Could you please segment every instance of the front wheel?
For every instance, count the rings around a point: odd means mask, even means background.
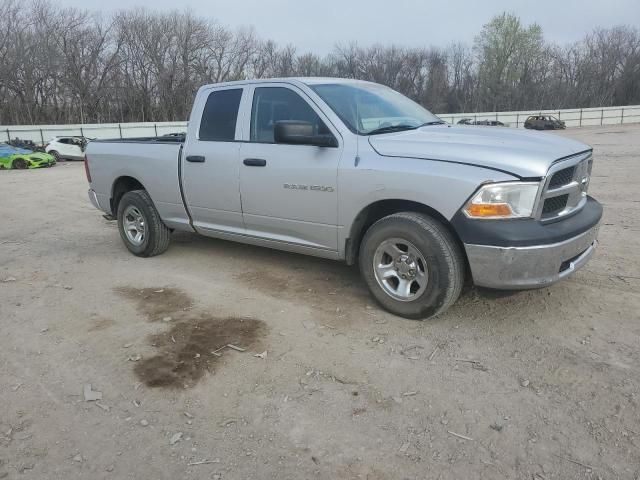
[[[148,193],[144,190],[134,190],[124,194],[118,204],[117,221],[121,238],[130,252],[137,256],[144,257],[150,257],[165,252],[169,246],[171,232],[162,221]]]
[[[19,158],[14,160],[12,165],[14,170],[15,169],[26,169],[28,168],[28,164],[26,160],[21,158]]]
[[[424,319],[435,316],[444,311],[458,299],[464,282],[464,259],[458,243],[452,234],[442,223],[427,215],[414,212],[401,212],[382,218],[368,229],[361,244],[359,261],[361,272],[372,294],[381,305],[390,312],[403,317],[414,319]]]

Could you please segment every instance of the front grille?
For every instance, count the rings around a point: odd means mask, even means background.
[[[571,214],[584,206],[587,200],[586,194],[591,171],[592,159],[591,152],[586,152],[555,163],[551,166],[545,179],[539,199],[536,205],[536,218],[542,221],[553,221],[563,216]]]
[[[566,207],[569,196],[568,194],[558,196],[549,198],[544,201],[542,212],[542,216],[548,216],[557,213],[561,211]]]
[[[548,186],[551,189],[566,185],[570,183],[573,179],[576,168],[575,166],[572,166],[561,170],[557,172],[552,176]]]

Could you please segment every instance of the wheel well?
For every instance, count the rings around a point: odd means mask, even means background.
[[[379,220],[394,213],[410,211],[424,213],[441,222],[452,234],[458,243],[462,252],[465,257],[465,262],[467,262],[465,250],[456,232],[446,218],[436,210],[426,205],[413,201],[394,199],[389,199],[376,202],[364,208],[356,217],[352,225],[349,236],[346,241],[345,249],[346,255],[346,261],[348,265],[352,265],[356,263],[358,258],[361,241],[369,227]]]
[[[135,178],[127,176],[121,176],[114,183],[110,200],[111,212],[113,217],[117,217],[118,206],[121,199],[124,194],[130,191],[137,190],[145,190],[144,186]]]

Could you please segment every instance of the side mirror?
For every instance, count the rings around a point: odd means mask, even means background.
[[[322,147],[337,147],[338,143],[334,136],[330,134],[315,134],[313,124],[308,122],[293,120],[284,120],[275,122],[274,133],[274,141],[281,144],[308,145]]]

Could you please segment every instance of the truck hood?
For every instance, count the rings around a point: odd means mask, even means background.
[[[543,177],[552,163],[559,159],[590,150],[589,146],[580,142],[547,133],[525,131],[507,128],[493,127],[459,126],[436,125],[423,127],[415,130],[370,136],[368,140],[376,152],[383,156],[420,158],[461,163],[494,169],[510,173],[520,177]]]

